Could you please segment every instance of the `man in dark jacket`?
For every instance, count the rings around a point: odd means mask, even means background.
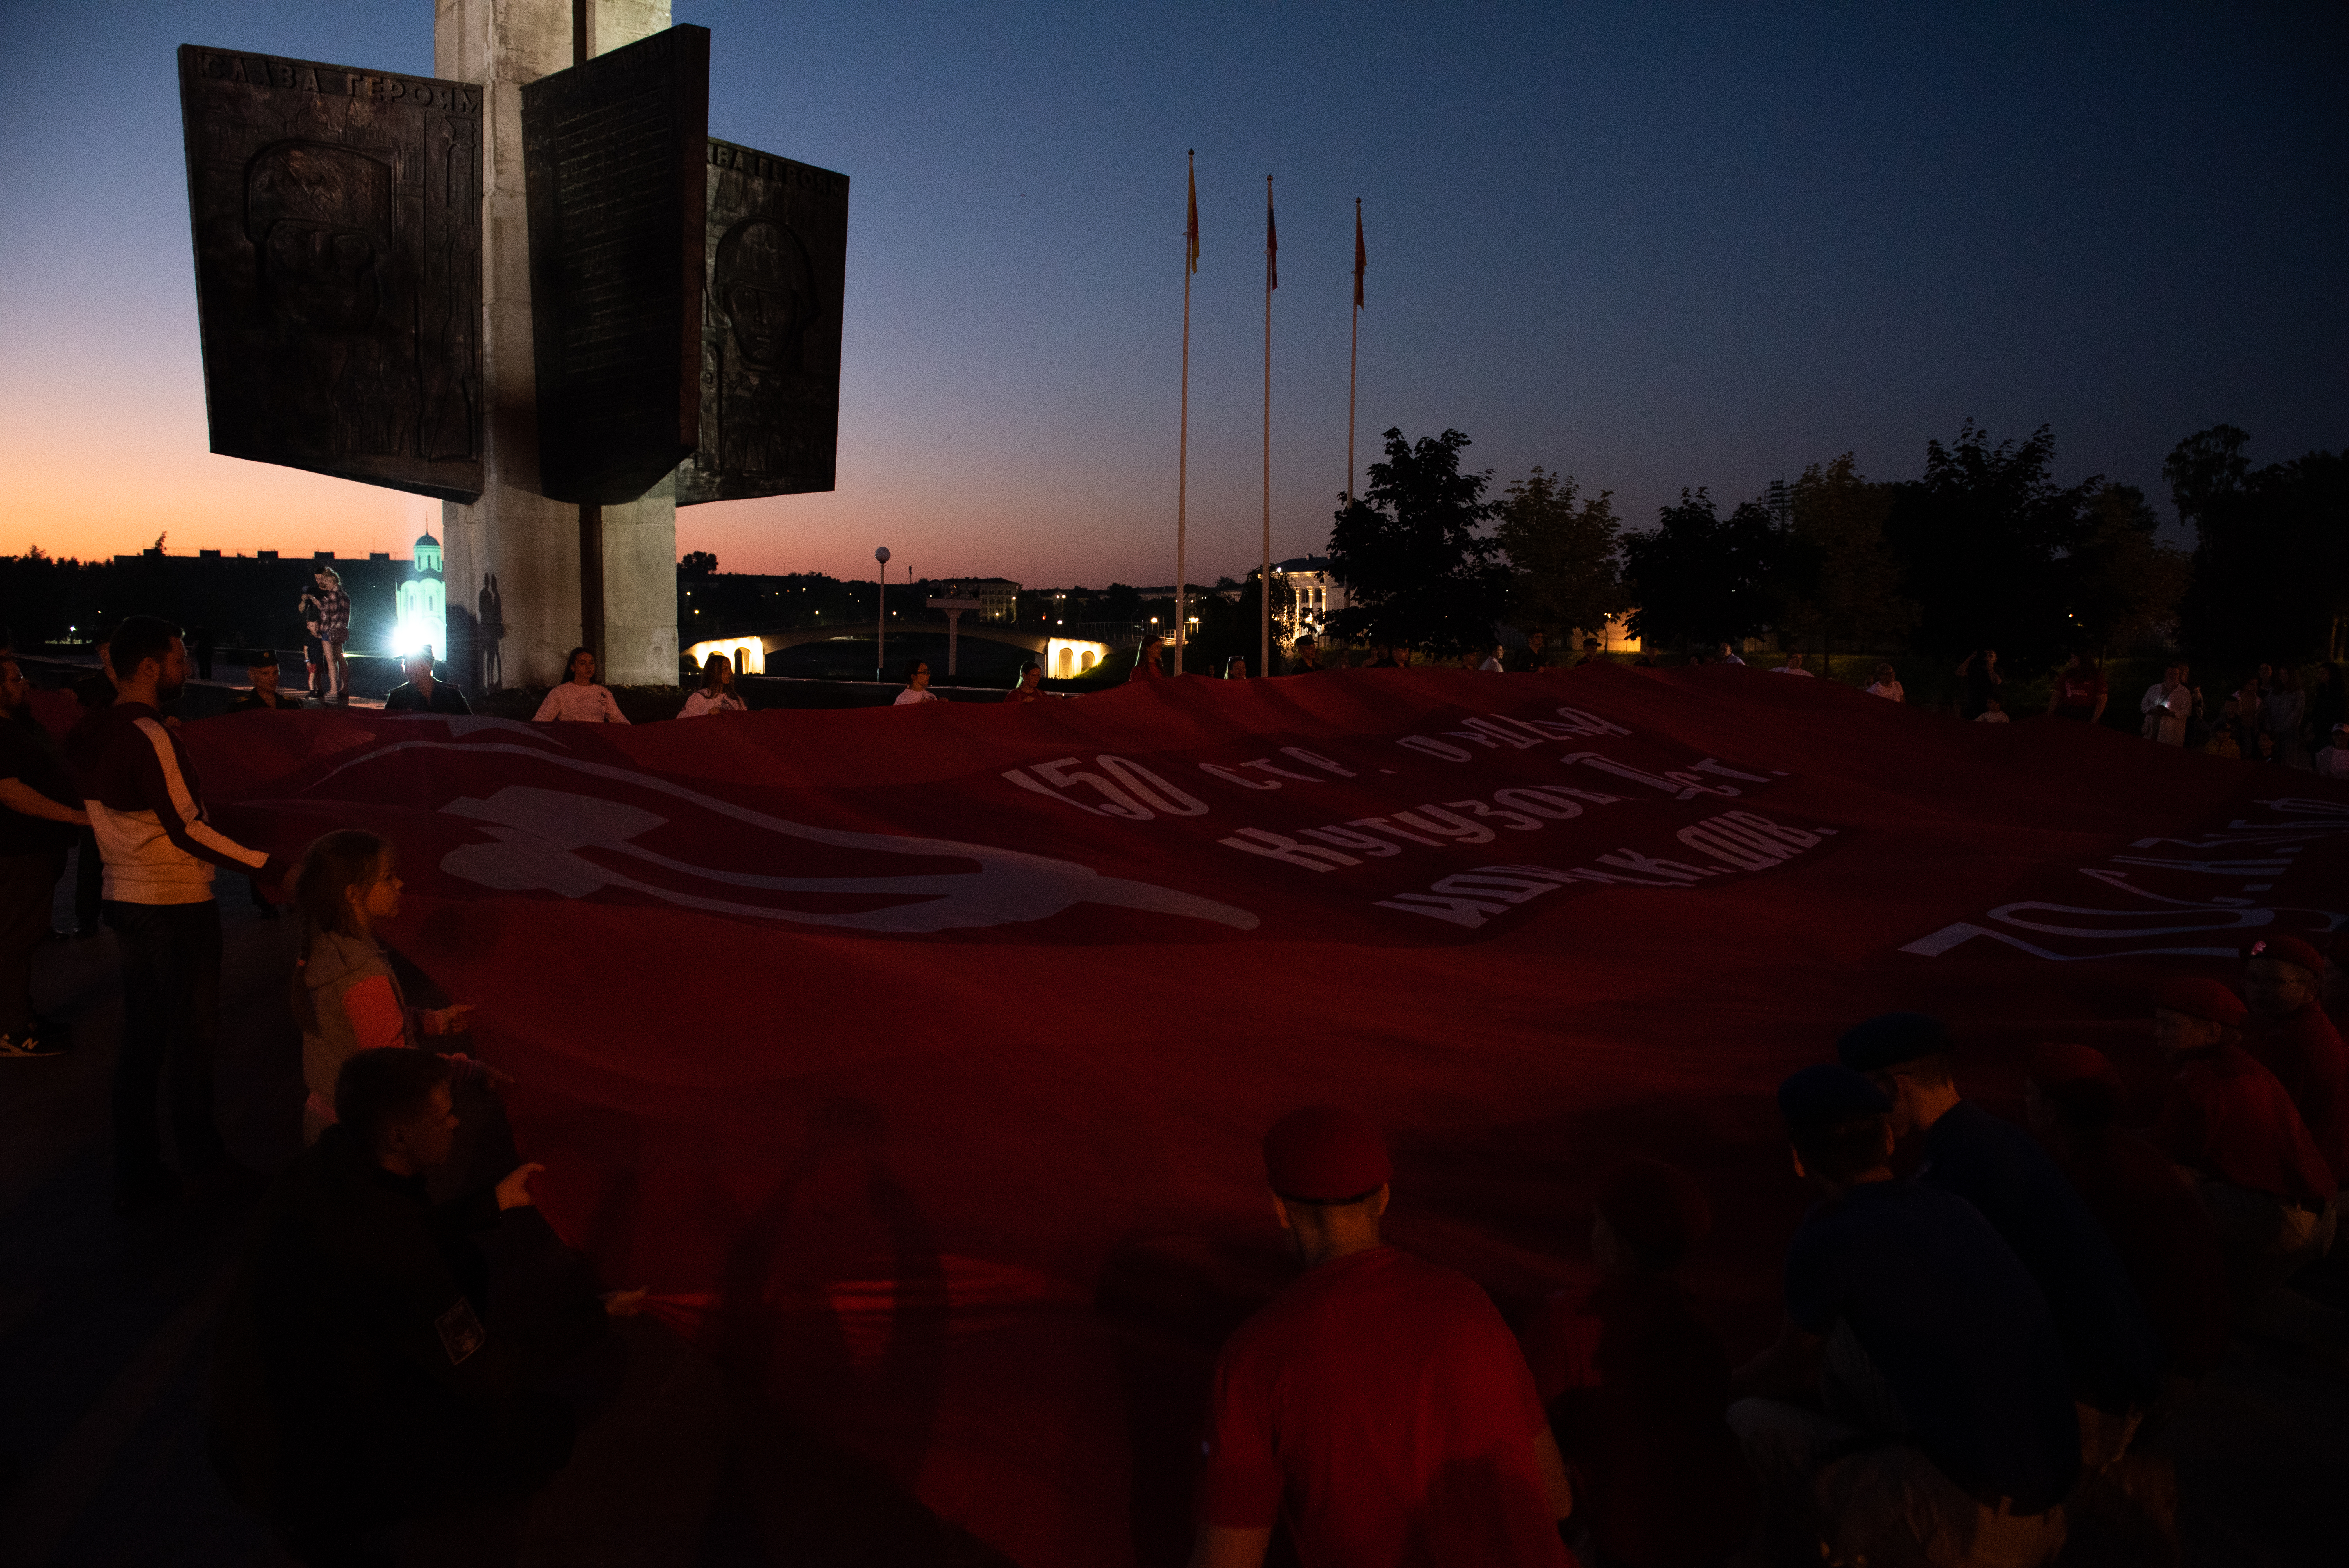
[[[490,1269],[474,1236],[496,1226],[502,1212],[533,1204],[526,1182],[543,1167],[525,1163],[492,1188],[436,1206],[426,1192],[426,1173],[450,1159],[457,1128],[444,1057],[398,1047],[357,1054],[337,1078],[336,1124],[276,1182],[259,1214],[215,1361],[212,1454],[233,1492],[268,1517],[289,1553],[307,1563],[390,1563],[390,1532],[403,1520],[461,1505],[531,1493],[569,1460],[573,1413],[532,1382],[602,1336],[606,1313],[631,1313],[642,1293],[572,1299],[565,1309],[523,1324],[500,1315],[490,1295]]]
[[[2100,1469],[2125,1449],[2137,1420],[2160,1389],[2161,1343],[2112,1242],[2058,1167],[2026,1130],[1961,1098],[1951,1073],[1952,1041],[1941,1021],[1923,1014],[1882,1015],[1845,1032],[1837,1045],[1843,1066],[1867,1076],[1891,1102],[1890,1123],[1896,1137],[1918,1136],[1925,1155],[1916,1178],[1966,1200],[1990,1222],[2037,1282],[2063,1343],[2080,1413],[2086,1463]]]
[[[428,647],[407,657],[404,667],[409,678],[408,682],[389,691],[385,701],[385,711],[469,716],[471,709],[458,687],[435,678],[433,652]]]

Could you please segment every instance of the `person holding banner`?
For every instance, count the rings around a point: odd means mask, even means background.
[[[1021,668],[1018,684],[1006,693],[1004,700],[1008,703],[1032,703],[1040,699],[1041,665],[1038,661],[1030,660],[1024,663]]]
[[[1968,1202],[1986,1218],[2031,1274],[2054,1319],[2068,1363],[2089,1465],[2100,1470],[2123,1453],[2143,1409],[2159,1391],[2160,1342],[2111,1241],[2062,1171],[2027,1131],[1961,1097],[1952,1077],[1953,1040],[1941,1020],[1924,1014],[1893,1012],[1856,1026],[1838,1038],[1837,1054],[1843,1065],[1864,1075],[1890,1102],[1889,1126],[1897,1138],[1916,1137],[1925,1156],[1916,1178]]]
[[[2319,1003],[2319,989],[2326,961],[2310,944],[2289,934],[2255,939],[2241,951],[2244,963],[2243,993],[2249,1011],[2243,1047],[2283,1086],[2338,1183],[2349,1171],[2349,1049]]]
[[[629,724],[608,688],[595,682],[596,662],[595,654],[584,645],[573,649],[566,662],[567,681],[552,688],[534,715],[533,722],[577,722]]]
[[[683,718],[730,713],[747,713],[747,706],[738,693],[730,660],[725,655],[714,653],[705,658],[703,684],[686,698],[678,717]]]
[[[1805,1068],[1782,1082],[1777,1095],[1798,1174],[1824,1195],[1796,1230],[1784,1265],[1785,1324],[1778,1340],[1736,1372],[1728,1418],[1766,1491],[1769,1559],[2034,1568],[2055,1558],[2067,1538],[2063,1503],[2079,1470],[2079,1435],[2063,1346],[2038,1287],[2013,1252],[1971,1203],[1932,1184],[1894,1176],[1890,1100],[1865,1077],[1837,1064]]]
[[[1744,1544],[1756,1512],[1754,1482],[1726,1421],[1732,1362],[1719,1335],[1700,1315],[1678,1276],[1681,1262],[1711,1228],[1710,1204],[1694,1179],[1678,1168],[1642,1156],[1625,1162],[1602,1181],[1594,1200],[1589,1251],[1602,1275],[1596,1288],[1550,1297],[1524,1334],[1526,1357],[1565,1461],[1576,1501],[1574,1523],[1587,1532],[1601,1561],[1629,1568],[1715,1568]]]
[[[2153,1014],[2155,1044],[2175,1070],[2169,1095],[2148,1140],[2189,1175],[2217,1226],[2240,1313],[2329,1248],[2335,1230],[2337,1181],[2282,1084],[2238,1043],[2247,1011],[2240,999],[2215,980],[2197,977],[2168,981],[2155,995]]]
[[[1388,1150],[1378,1130],[1357,1113],[1325,1104],[1292,1111],[1268,1132],[1262,1148],[1273,1209],[1305,1273],[1233,1334],[1219,1356],[1213,1378],[1193,1568],[1259,1568],[1280,1520],[1307,1568],[1423,1563],[1570,1568],[1557,1525],[1574,1508],[1561,1458],[1521,1351],[1483,1288],[1466,1277],[1383,1243],[1379,1227],[1390,1198]]]
[[[932,676],[926,660],[915,660],[908,671],[905,688],[896,695],[892,706],[904,706],[944,701],[942,697],[929,689]]]

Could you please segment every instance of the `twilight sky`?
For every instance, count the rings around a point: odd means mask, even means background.
[[[2259,462],[2349,441],[2348,15],[2333,6],[1955,6],[1211,4],[1186,6],[677,3],[676,17],[713,30],[712,133],[853,176],[838,491],[686,509],[678,541],[740,570],[870,575],[875,543],[919,575],[1005,574],[1032,585],[1173,580],[1185,149],[1198,149],[1203,257],[1193,296],[1190,575],[1241,574],[1258,554],[1264,176],[1276,176],[1283,252],[1273,323],[1274,554],[1321,548],[1343,477],[1352,199],[1362,198],[1370,249],[1357,443],[1366,464],[1382,429],[1464,429],[1500,483],[1539,463],[1608,489],[1635,523],[1689,484],[1733,500],[1849,449],[1870,478],[1913,477],[1927,442],[1971,416],[2002,438],[2053,423],[2063,479],[2098,472],[2160,492],[2159,462],[2180,436],[2222,419],[2250,429]],[[141,547],[405,552],[436,502],[207,453],[172,49],[184,41],[429,75],[429,1],[0,0],[10,91],[0,97],[1,551],[94,555]]]

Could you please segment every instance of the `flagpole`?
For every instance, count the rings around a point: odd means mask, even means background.
[[[1188,190],[1188,214],[1186,222],[1181,384],[1178,447],[1178,511],[1174,674],[1183,675],[1187,625],[1186,617],[1187,370],[1192,275],[1195,269],[1197,237],[1195,201],[1195,149],[1186,154]]]
[[[1269,653],[1270,552],[1269,506],[1269,427],[1271,296],[1274,286],[1276,243],[1272,215],[1272,176],[1267,175],[1268,228],[1265,308],[1262,510],[1262,556],[1260,583],[1260,640],[1259,674],[1271,674]]]
[[[1347,479],[1344,494],[1348,502],[1352,500],[1355,472],[1356,400],[1359,340],[1359,319],[1362,303],[1362,271],[1363,263],[1361,201],[1357,198],[1357,260],[1354,279],[1354,292],[1350,351],[1349,418]]]

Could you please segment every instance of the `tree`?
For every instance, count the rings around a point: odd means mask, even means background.
[[[2088,502],[2085,535],[2059,565],[2069,616],[2094,647],[2116,653],[2171,640],[2178,608],[2192,573],[2187,552],[2158,543],[2158,517],[2137,487],[2107,483]]]
[[[1885,527],[1886,541],[1904,570],[1904,591],[1920,608],[1914,642],[1922,651],[1952,659],[1982,645],[1995,646],[2017,670],[2053,664],[2069,652],[2091,648],[2095,640],[2068,614],[2066,583],[2056,563],[2087,537],[2089,500],[2103,486],[2099,476],[2066,489],[2050,476],[2055,443],[2050,428],[2043,425],[2026,439],[1991,446],[1989,434],[1968,418],[1952,446],[1929,440],[1924,478],[1897,486]]]
[[[688,575],[704,576],[714,574],[718,567],[718,560],[713,552],[697,551],[687,552],[679,561],[678,569],[681,573]]]
[[[1770,622],[1785,555],[1785,539],[1767,509],[1758,502],[1743,502],[1727,520],[1720,519],[1706,488],[1682,490],[1679,504],[1660,509],[1660,527],[1652,533],[1632,533],[1622,542],[1630,591],[1638,604],[1626,627],[1644,642],[1690,644],[1740,640],[1757,634]]]
[[[1619,522],[1611,510],[1611,491],[1603,490],[1577,506],[1578,482],[1572,475],[1552,475],[1537,465],[1526,479],[1511,483],[1497,507],[1498,523],[1493,536],[1508,561],[1508,612],[1520,627],[1541,630],[1560,640],[1578,630],[1595,632],[1630,605],[1620,571]]]
[[[2197,530],[2191,581],[2181,603],[2181,638],[2198,662],[2292,662],[2349,657],[2349,453],[2320,451],[2253,471],[2240,452],[2251,438],[2223,424],[2186,438],[2163,466],[2179,511]]]
[[[1885,542],[1885,523],[1892,506],[1892,486],[1868,482],[1857,471],[1853,455],[1847,452],[1824,467],[1809,464],[1790,490],[1791,520],[1787,539],[1785,593],[1778,628],[1788,636],[1870,651],[1883,649],[1912,630],[1920,614],[1918,603],[1900,593],[1902,569]]]
[[[1328,550],[1332,575],[1347,588],[1352,604],[1331,619],[1338,633],[1424,648],[1442,656],[1490,642],[1507,587],[1496,542],[1477,532],[1496,509],[1482,499],[1490,473],[1462,473],[1458,456],[1471,439],[1454,428],[1413,443],[1396,428],[1384,432],[1385,459],[1370,464],[1368,489],[1337,511]]]
[[[2251,438],[2240,428],[2222,424],[2199,431],[2181,440],[2164,461],[2163,478],[2169,486],[2181,521],[2198,525],[2208,509],[2221,498],[2240,494],[2251,464],[2241,454]]]

